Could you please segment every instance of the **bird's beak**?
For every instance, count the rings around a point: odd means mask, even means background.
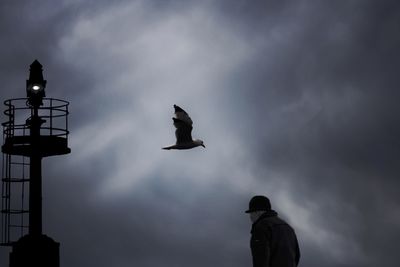
[[[205,145],[204,144],[200,145],[205,148]]]

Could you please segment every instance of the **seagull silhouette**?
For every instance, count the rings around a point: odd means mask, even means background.
[[[203,146],[205,149],[205,146],[202,140],[196,139],[193,140],[191,133],[193,128],[192,126],[193,122],[187,113],[183,109],[176,105],[174,105],[175,113],[175,117],[171,119],[173,119],[173,123],[176,129],[175,133],[176,139],[176,144],[161,148],[168,150],[173,149],[177,149],[181,150],[186,149],[190,149],[199,146]]]

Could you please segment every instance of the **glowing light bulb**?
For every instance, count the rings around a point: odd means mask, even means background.
[[[40,90],[40,86],[39,85],[35,85],[31,88],[35,91]]]

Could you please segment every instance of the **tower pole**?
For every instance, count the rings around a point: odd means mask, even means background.
[[[29,186],[30,190],[29,197],[29,234],[34,235],[42,235],[42,174],[41,165],[42,157],[40,153],[40,128],[43,121],[38,114],[38,106],[34,105],[33,108],[33,113],[30,122],[30,131],[31,143],[32,149],[30,159],[30,177]]]

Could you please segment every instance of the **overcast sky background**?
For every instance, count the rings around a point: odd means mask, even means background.
[[[44,200],[44,232],[61,243],[61,267],[96,266],[100,267],[207,266],[236,267],[251,266],[249,243],[251,225],[245,210],[251,197],[256,194],[267,194],[278,213],[292,225],[297,233],[302,253],[300,267],[338,266],[349,267],[398,266],[398,243],[400,239],[400,141],[399,92],[400,3],[396,1],[282,1],[235,0],[215,1],[162,0],[154,1],[17,1],[5,0],[0,2],[0,62],[1,100],[25,96],[25,83],[30,65],[35,58],[43,63],[47,96],[70,101],[70,154],[43,160]],[[166,151],[159,149],[174,142],[173,104],[178,104],[188,112],[194,122],[193,136],[204,140],[206,147],[183,151]],[[7,266],[9,249],[2,247],[0,253],[0,266]]]

